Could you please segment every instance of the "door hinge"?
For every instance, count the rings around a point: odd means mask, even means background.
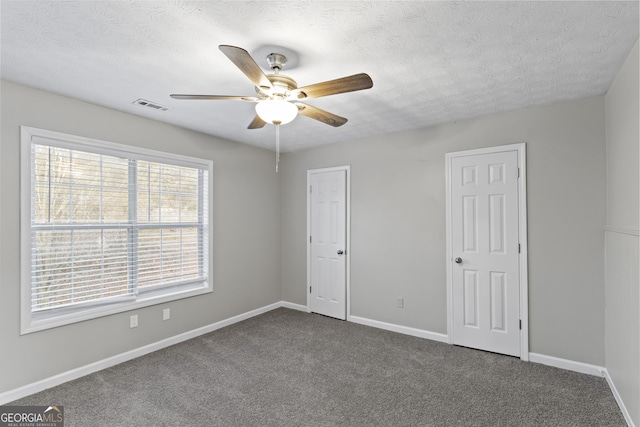
[[[309,243],[312,243],[312,236],[309,236]]]
[[[309,186],[309,193],[312,193],[312,186]]]
[[[521,177],[520,176],[520,169],[518,166],[517,171],[517,178]]]
[[[518,253],[521,253],[521,246],[522,245],[518,244]]]
[[[519,328],[521,331],[522,327],[522,321],[520,318],[519,323]]]
[[[312,293],[312,286],[309,287],[309,292]]]

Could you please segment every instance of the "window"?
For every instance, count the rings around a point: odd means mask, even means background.
[[[212,291],[209,267],[209,249],[211,245],[209,215],[212,161],[165,153],[26,127],[22,127],[21,192],[22,333],[30,332],[200,294]]]

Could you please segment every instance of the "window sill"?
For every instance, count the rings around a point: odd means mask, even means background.
[[[124,301],[100,305],[94,305],[82,309],[76,308],[72,310],[51,310],[44,312],[33,314],[29,313],[22,319],[20,335],[23,335],[62,326],[115,314],[139,309],[150,306],[169,302],[213,292],[212,286],[207,282],[201,282],[189,287],[184,287],[169,294],[165,292],[152,292],[142,293],[134,299],[128,299]]]

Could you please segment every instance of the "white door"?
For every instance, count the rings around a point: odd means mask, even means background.
[[[521,355],[520,329],[519,237],[518,166],[518,151],[504,151],[502,152],[454,157],[450,159],[451,201],[451,262],[453,317],[453,343],[464,346],[515,356]]]
[[[310,311],[339,319],[346,320],[346,184],[346,170],[336,170],[332,171],[310,173],[310,201],[309,205],[310,255],[310,298],[309,303]]]

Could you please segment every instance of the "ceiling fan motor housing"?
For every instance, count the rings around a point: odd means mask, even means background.
[[[260,88],[256,88],[260,94],[267,97],[274,96],[280,96],[285,97],[289,91],[297,89],[297,82],[288,76],[280,74],[268,74],[267,77],[271,83],[273,87],[273,91],[265,91]]]

